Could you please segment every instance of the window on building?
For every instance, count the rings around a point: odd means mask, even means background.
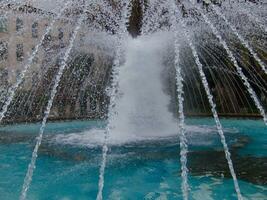
[[[63,40],[64,36],[64,33],[62,28],[59,28],[58,31],[59,32],[58,37],[59,40]]]
[[[7,32],[7,19],[3,17],[0,17],[0,32]]]
[[[6,60],[8,57],[8,43],[4,41],[0,41],[0,60],[3,61],[1,60]]]
[[[17,18],[16,21],[16,31],[18,32],[22,30],[23,28],[23,20],[19,18]]]
[[[24,44],[17,44],[16,49],[16,53],[17,61],[23,61],[24,56],[23,45]]]
[[[32,37],[34,38],[38,38],[38,22],[34,22],[32,25]]]
[[[63,48],[65,47],[63,39],[64,37],[64,33],[62,28],[59,28],[58,31],[58,36],[60,47]]]
[[[43,44],[45,49],[48,48],[51,43],[52,39],[52,36],[49,34],[48,33],[45,37]]]

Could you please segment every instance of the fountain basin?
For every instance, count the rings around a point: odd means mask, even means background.
[[[99,167],[101,160],[101,141],[94,136],[96,129],[100,139],[100,135],[105,126],[105,121],[70,121],[62,122],[48,123],[45,136],[40,149],[32,184],[29,193],[28,199],[95,199],[97,194]],[[105,176],[104,199],[182,199],[180,188],[179,138],[175,136],[153,138],[142,140],[111,144],[109,152]],[[189,196],[193,199],[235,199],[235,193],[232,180],[228,170],[223,151],[212,119],[206,118],[189,118],[187,122],[187,136],[189,143],[188,166],[190,171],[189,179],[191,188]],[[246,199],[267,199],[267,180],[266,167],[267,163],[266,128],[262,121],[258,120],[223,119],[222,121],[227,141],[229,145],[242,193]],[[0,128],[0,185],[1,197],[8,200],[18,198],[27,168],[35,142],[35,138],[38,132],[39,124],[20,124],[4,126]]]

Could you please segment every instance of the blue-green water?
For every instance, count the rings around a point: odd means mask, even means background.
[[[95,199],[98,187],[98,172],[101,159],[101,150],[100,146],[85,145],[91,140],[90,136],[95,128],[102,129],[105,123],[96,121],[73,121],[71,122],[49,123],[46,129],[46,136],[40,149],[36,168],[28,195],[28,199],[38,199],[42,200],[59,199],[65,200],[74,199]],[[112,145],[109,154],[105,178],[104,199],[181,199],[180,185],[179,142],[174,138],[132,143],[121,145]],[[232,180],[227,175],[220,167],[215,165],[213,158],[206,156],[215,153],[215,157],[219,158],[216,153],[222,150],[218,136],[212,118],[188,119],[186,123],[192,125],[188,130],[189,149],[192,154],[189,159],[189,165],[192,169],[190,173],[190,199],[207,200],[211,199],[220,200],[225,199],[230,200],[236,198]],[[256,168],[246,171],[247,167],[256,164],[267,166],[267,129],[261,120],[235,120],[224,119],[223,123],[227,140],[233,152],[240,173],[248,173],[239,180],[241,191],[245,199],[262,200],[267,199],[267,192],[266,177],[260,177],[266,174],[266,169],[262,174],[258,171],[265,168]],[[39,124],[26,124],[0,127],[0,200],[11,200],[18,199],[28,165],[30,161],[32,150],[35,144],[34,137],[38,134]],[[71,137],[70,141],[65,139],[76,134],[83,134],[82,138]],[[62,135],[67,137],[61,142]],[[214,166],[212,172],[208,166]],[[83,135],[89,135],[86,140]],[[213,170],[219,172],[214,175]],[[201,160],[204,154],[205,161]],[[222,163],[226,162],[222,157]],[[199,152],[204,153],[199,156]]]

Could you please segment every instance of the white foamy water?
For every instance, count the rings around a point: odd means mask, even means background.
[[[96,128],[88,131],[78,133],[64,134],[59,134],[52,136],[50,142],[57,144],[64,145],[83,146],[89,148],[94,148],[98,146],[102,146],[104,139],[104,135],[105,129]],[[187,134],[188,144],[195,146],[201,145],[202,146],[208,146],[213,144],[213,139],[217,137],[217,128],[214,126],[206,126],[188,125],[184,127]],[[176,135],[168,135],[150,136],[152,137],[147,136],[145,137],[137,134],[133,137],[129,137],[128,139],[119,140],[119,138],[114,139],[109,142],[110,145],[122,145],[126,143],[140,142],[149,140],[153,141],[169,139],[173,142],[176,142],[172,140],[178,140],[177,136],[177,132]],[[223,130],[229,134],[235,134],[239,132],[235,129],[227,129],[227,128]]]
[[[177,125],[173,117],[172,113],[167,109],[170,102],[170,97],[163,91],[162,76],[164,72],[163,57],[163,52],[170,37],[168,33],[161,33],[151,36],[146,36],[135,39],[129,39],[127,45],[125,64],[121,68],[119,83],[119,98],[116,104],[116,111],[117,113],[112,123],[113,126],[110,135],[110,140],[126,141],[136,139],[156,137],[162,137],[177,134]]]
[[[120,75],[118,79],[119,88],[118,89],[119,96],[116,100],[115,113],[113,118],[110,123],[109,144],[121,144],[135,141],[155,139],[164,137],[177,136],[178,132],[178,124],[173,115],[168,109],[171,99],[165,92],[162,78],[165,68],[163,64],[163,59],[164,51],[168,46],[172,38],[170,33],[162,32],[153,35],[143,36],[136,39],[130,38],[126,40],[126,46],[125,63],[120,68]],[[62,135],[58,136],[56,140],[61,140],[70,143],[70,141],[74,142],[78,142],[78,140],[87,141],[87,145],[89,146],[93,144],[103,143],[104,139],[104,131],[95,129],[82,134],[73,134],[66,136]]]
[[[165,32],[159,33],[147,36],[142,36],[136,39],[129,38],[126,42],[126,56],[124,65],[120,67],[119,88],[119,96],[116,103],[114,119],[111,122],[111,128],[108,143],[112,145],[121,145],[125,143],[138,142],[145,140],[159,140],[168,138],[177,137],[179,133],[178,128],[178,123],[168,108],[170,101],[170,96],[165,93],[162,78],[165,68],[163,61],[164,50],[170,43],[172,34]],[[53,138],[55,142],[61,144],[80,145],[90,147],[98,146],[104,144],[104,133],[105,129],[92,129],[83,133],[63,134],[57,135]],[[201,136],[217,134],[215,127],[199,126],[185,126],[188,138],[197,135]],[[206,141],[189,141],[195,143],[202,143]],[[227,132],[232,132],[232,130],[227,130]]]

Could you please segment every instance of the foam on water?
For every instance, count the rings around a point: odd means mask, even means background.
[[[104,133],[105,129],[101,128],[94,128],[87,131],[74,133],[64,134],[57,134],[51,137],[51,141],[50,142],[62,145],[84,146],[88,148],[94,148],[102,145],[104,141]],[[215,126],[206,126],[188,125],[184,127],[187,134],[188,140],[188,144],[195,146],[208,146],[212,144],[214,138],[217,138],[217,130]],[[118,138],[109,141],[109,145],[118,146],[125,144],[134,143],[138,142],[139,143],[146,141],[174,140],[174,139],[178,140],[177,133],[175,134],[152,136],[150,137],[146,135],[144,136],[140,133],[126,139],[121,140]],[[225,128],[224,131],[228,134],[237,134],[238,130],[231,128]]]

